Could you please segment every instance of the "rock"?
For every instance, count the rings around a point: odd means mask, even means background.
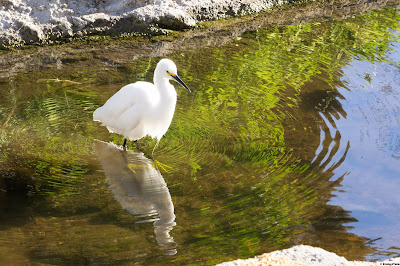
[[[214,20],[232,16],[239,16],[267,10],[271,7],[298,0],[157,0],[80,0],[0,0],[0,49],[20,46],[26,44],[41,44],[71,38],[78,38],[90,35],[119,35],[127,33],[150,34],[165,34],[166,30],[178,30],[193,27],[200,21],[207,20]],[[342,9],[349,9],[368,1],[368,6],[390,2],[394,0],[377,1],[355,0],[346,0],[353,3],[346,5],[331,4]],[[400,7],[398,2],[396,8]]]
[[[267,254],[265,254],[258,257],[252,259],[242,260],[237,260],[230,262],[226,262],[218,265],[223,266],[307,266],[307,265],[284,257],[276,256],[271,256]]]
[[[396,257],[398,258],[392,258],[384,261],[379,265],[400,265],[400,257]]]
[[[390,263],[390,265],[394,265],[396,263],[400,263],[400,258],[395,258],[383,261],[382,263],[376,262],[349,261],[343,257],[339,256],[334,253],[326,251],[321,248],[304,245],[299,245],[287,249],[266,253],[257,257],[243,260],[243,259],[218,264],[218,266],[232,266],[277,265],[286,265],[290,266],[305,265],[315,266],[319,265],[330,266],[375,266],[382,265],[385,263]]]
[[[307,265],[324,265],[328,266],[333,265],[345,265],[348,261],[343,257],[339,256],[334,253],[326,251],[322,248],[314,247],[303,245],[298,245],[300,246],[295,246],[289,249],[279,251],[271,252],[270,255],[275,256],[282,256],[289,259],[301,262]]]
[[[216,19],[247,14],[265,10],[275,5],[279,5],[290,0],[180,0],[176,1],[168,0],[138,0],[134,1],[128,0],[111,1],[99,0],[85,0],[81,1],[73,0],[0,0],[0,48],[14,47],[26,44],[41,43],[73,37],[79,37],[94,34],[102,34],[117,35],[125,33],[164,33],[159,29],[182,29],[192,27],[199,21]]]

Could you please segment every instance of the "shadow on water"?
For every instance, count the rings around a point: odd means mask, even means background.
[[[171,127],[155,152],[157,167],[140,153],[122,151],[112,143],[121,144],[122,137],[108,132],[92,120],[92,112],[121,87],[138,79],[151,80],[154,67],[159,58],[138,58],[132,62],[122,64],[100,63],[96,59],[78,58],[23,72],[15,72],[0,79],[0,218],[0,263],[97,264],[133,263],[154,264],[213,264],[231,259],[244,258],[298,244],[308,244],[325,248],[349,259],[372,260],[398,255],[399,179],[399,94],[398,65],[400,48],[398,44],[399,14],[396,9],[369,12],[351,19],[262,28],[256,31],[247,32],[221,46],[174,52],[168,55],[177,63],[181,78],[195,91],[189,95],[178,90],[178,103]],[[151,152],[155,142],[151,138],[140,140],[143,150]],[[119,52],[128,51],[130,47],[119,46]]]
[[[160,172],[156,167],[153,161],[147,158],[141,153],[126,151],[112,143],[107,143],[100,141],[94,140],[95,150],[107,178],[108,185],[114,197],[121,205],[123,209],[128,210],[130,214],[143,218],[136,223],[154,222],[154,230],[157,242],[163,249],[168,250],[167,255],[173,255],[177,253],[174,248],[176,244],[169,233],[176,224],[173,203],[167,186]]]

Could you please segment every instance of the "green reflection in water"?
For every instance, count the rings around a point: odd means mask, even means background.
[[[341,67],[353,57],[370,61],[383,61],[399,27],[399,14],[395,9],[370,12],[349,20],[274,27],[246,33],[241,38],[225,46],[178,53],[171,56],[179,67],[181,77],[196,92],[190,96],[178,89],[179,99],[173,123],[155,153],[175,207],[176,225],[170,232],[178,246],[176,256],[162,257],[164,251],[157,247],[151,224],[136,223],[140,218],[132,216],[113,199],[93,150],[93,139],[122,143],[122,136],[110,134],[91,119],[93,111],[119,88],[134,78],[150,80],[157,59],[140,58],[128,66],[81,69],[78,62],[61,70],[51,69],[22,73],[1,82],[0,112],[1,186],[3,190],[27,193],[37,200],[37,205],[22,206],[31,211],[25,216],[33,218],[33,223],[26,219],[18,227],[23,233],[17,233],[12,225],[2,226],[2,238],[21,249],[21,256],[12,260],[30,260],[48,263],[82,263],[139,262],[160,264],[166,261],[183,264],[204,262],[210,264],[240,257],[246,257],[299,243],[307,243],[325,247],[351,259],[361,259],[372,250],[365,245],[365,239],[346,232],[344,224],[353,220],[344,210],[326,205],[334,188],[340,184],[341,179],[329,181],[337,164],[325,169],[327,163],[320,165],[322,158],[312,161],[321,140],[325,148],[336,144],[336,138],[320,139],[320,128],[327,129],[319,113],[345,117],[346,113],[336,99]],[[147,138],[140,143],[149,154],[155,142]],[[0,257],[6,257],[10,250],[0,242]],[[332,157],[338,147],[320,153]]]

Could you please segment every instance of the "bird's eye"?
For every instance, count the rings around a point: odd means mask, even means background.
[[[173,74],[167,70],[168,71],[166,71],[168,75],[174,77],[176,75],[174,74]]]

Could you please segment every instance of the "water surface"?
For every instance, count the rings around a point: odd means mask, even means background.
[[[374,260],[399,256],[400,200],[400,78],[399,12],[392,9],[371,11],[351,19],[262,28],[248,32],[224,45],[175,51],[167,56],[176,62],[180,76],[192,90],[192,95],[178,87],[178,103],[171,127],[156,150],[153,161],[149,156],[156,141],[149,138],[139,141],[143,154],[131,142],[126,153],[121,148],[123,137],[111,133],[92,120],[92,112],[125,84],[139,80],[151,81],[155,64],[160,58],[140,57],[123,64],[104,54],[95,65],[91,56],[49,58],[48,62],[26,70],[8,73],[6,69],[1,70],[0,89],[0,259],[1,263],[96,264],[125,264],[132,263],[155,264],[211,264],[238,258],[245,258],[298,244],[307,244],[324,248],[349,259]],[[121,54],[131,48],[120,46]]]

